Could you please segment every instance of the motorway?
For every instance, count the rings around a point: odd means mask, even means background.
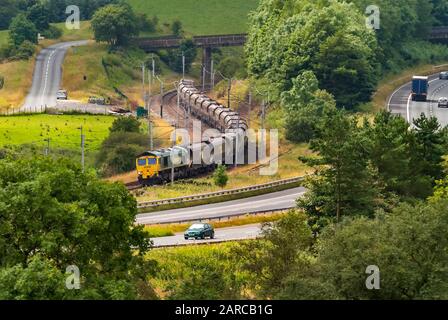
[[[158,212],[142,214],[138,215],[135,223],[148,225],[153,224],[162,224],[175,223],[187,221],[199,221],[205,219],[210,219],[224,216],[228,217],[257,212],[294,208],[296,204],[294,201],[305,193],[305,189],[301,187],[248,198],[218,203],[186,208],[162,211]]]
[[[238,227],[222,228],[215,230],[215,239],[195,240],[185,240],[183,234],[184,233],[179,233],[174,236],[156,238],[152,239],[154,247],[162,247],[179,246],[197,244],[219,243],[220,242],[254,239],[260,236],[261,232],[261,225],[258,224],[254,225],[247,225]]]
[[[35,108],[48,107],[52,107],[56,106],[56,94],[60,87],[62,76],[62,65],[67,51],[70,47],[87,45],[89,41],[75,41],[56,44],[41,50],[36,60],[32,84],[28,95],[26,98],[25,102],[20,109],[21,112],[33,112]]]
[[[430,86],[428,94],[428,102],[420,102],[412,101],[411,96],[411,82],[407,83],[399,88],[392,94],[388,103],[388,106],[391,113],[400,115],[410,123],[421,115],[421,113],[425,113],[428,117],[433,116],[437,117],[442,127],[448,126],[448,109],[438,108],[438,99],[441,97],[448,97],[448,80],[439,80],[439,74],[436,74],[429,77]]]

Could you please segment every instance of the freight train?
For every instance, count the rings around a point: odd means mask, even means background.
[[[222,132],[221,136],[210,138],[209,140],[187,145],[182,145],[171,148],[149,151],[139,155],[136,161],[139,182],[143,185],[153,185],[167,182],[173,179],[181,179],[194,177],[201,174],[212,172],[218,164],[244,163],[248,161],[254,144],[250,143],[245,134],[248,128],[246,120],[241,118],[239,114],[211,99],[195,88],[193,81],[183,80],[179,86],[178,93],[191,113],[213,128]]]

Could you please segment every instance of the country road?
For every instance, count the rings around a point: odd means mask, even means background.
[[[411,82],[407,83],[396,90],[391,96],[388,105],[389,110],[394,114],[399,114],[409,122],[411,123],[413,119],[418,118],[423,112],[428,116],[436,116],[443,127],[448,125],[448,109],[439,109],[437,101],[441,97],[448,97],[448,80],[439,80],[439,74],[429,76],[430,84],[427,102],[420,102],[412,101],[411,96]]]
[[[218,203],[186,208],[162,211],[158,212],[142,214],[138,215],[136,219],[136,223],[141,224],[160,224],[175,223],[185,221],[194,221],[204,219],[209,219],[224,216],[229,217],[242,214],[262,211],[266,211],[290,208],[295,207],[295,200],[305,193],[305,189],[301,187],[248,198]]]
[[[87,45],[89,41],[85,40],[86,41],[78,41],[59,43],[44,49],[40,52],[36,60],[33,76],[32,85],[26,98],[25,102],[20,109],[21,112],[33,112],[35,108],[48,107],[52,107],[56,106],[56,94],[60,87],[62,76],[62,65],[67,51],[70,47]]]
[[[185,240],[183,234],[184,233],[179,233],[174,236],[155,238],[152,239],[155,247],[162,247],[179,246],[197,244],[219,243],[220,242],[243,240],[254,239],[261,235],[261,225],[258,224],[254,225],[248,225],[236,227],[225,228],[215,229],[215,239],[195,240]]]

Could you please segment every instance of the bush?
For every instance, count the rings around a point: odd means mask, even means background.
[[[173,34],[173,35],[177,36],[181,36],[183,33],[183,28],[182,24],[180,20],[176,20],[172,23],[171,28],[171,30]]]
[[[137,132],[132,132],[119,131],[115,132],[112,132],[106,140],[102,144],[96,160],[96,166],[100,171],[103,176],[110,176],[131,171],[136,169],[135,158],[136,160],[137,155],[145,151],[147,147],[149,140],[146,136]]]
[[[57,39],[61,37],[62,35],[62,30],[55,26],[51,25],[50,24],[49,28],[42,33],[42,36],[49,39]]]
[[[4,84],[5,81],[3,76],[1,74],[0,77],[0,90],[3,88]]]
[[[218,70],[224,75],[229,78],[234,77],[241,78],[245,78],[247,75],[243,59],[235,57],[227,57],[220,61],[218,65]]]
[[[218,187],[224,188],[227,184],[229,178],[226,172],[226,167],[222,165],[219,165],[215,171],[213,175],[213,177],[215,185],[220,186]]]
[[[17,49],[14,56],[15,59],[22,59],[26,60],[33,56],[35,52],[36,48],[34,44],[31,42],[27,40],[23,42]]]
[[[158,18],[159,17],[155,16],[151,19],[148,18],[147,14],[137,14],[137,19],[139,27],[140,30],[152,33],[156,31],[157,29],[158,22]]]
[[[139,133],[140,131],[140,123],[136,118],[132,117],[124,117],[122,118],[118,118],[114,121],[110,130],[111,133],[124,132]]]

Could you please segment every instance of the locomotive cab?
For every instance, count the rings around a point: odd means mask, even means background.
[[[136,166],[138,174],[138,178],[140,183],[149,182],[156,179],[160,170],[160,156],[154,153],[146,152],[138,157],[136,161]]]

